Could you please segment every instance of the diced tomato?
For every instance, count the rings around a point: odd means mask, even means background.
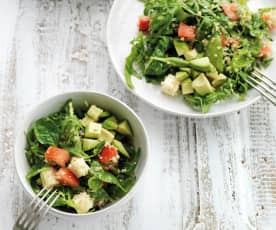
[[[79,180],[75,174],[69,169],[65,167],[63,167],[59,169],[56,174],[58,180],[60,184],[72,187],[76,187],[80,186],[80,184]]]
[[[66,163],[68,163],[70,160],[70,156],[69,152],[63,149],[57,147],[51,146],[50,146],[45,153],[45,159],[47,163],[53,166],[57,165],[61,167],[64,167]]]
[[[272,56],[272,48],[270,44],[271,43],[266,42],[268,43],[265,43],[261,49],[259,57],[266,58],[268,58]]]
[[[226,38],[223,33],[221,36],[221,44],[224,49],[225,47],[231,45],[229,46],[237,47],[241,44],[240,43],[237,39],[231,38]]]
[[[191,26],[187,25],[186,24],[181,22],[179,25],[178,30],[178,37],[181,39],[190,40],[188,41],[193,40],[196,38],[196,28],[195,26]]]
[[[239,17],[237,10],[238,4],[236,3],[224,3],[222,6],[222,8],[224,12],[225,15],[229,17],[232,21],[236,21],[240,18]]]
[[[116,148],[112,146],[105,146],[99,156],[99,159],[102,164],[108,164],[113,162],[114,163],[118,163],[115,161],[118,161],[119,157],[119,156],[118,152]]]
[[[145,16],[140,16],[139,19],[138,26],[140,31],[147,31],[149,30],[150,18],[151,17]]]
[[[263,13],[262,18],[267,24],[270,31],[272,31],[276,29],[276,11],[274,10],[272,11],[271,11]]]

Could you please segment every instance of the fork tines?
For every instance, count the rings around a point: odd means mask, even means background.
[[[249,75],[247,80],[246,81],[250,86],[254,88],[262,95],[266,98],[274,105],[276,105],[276,82],[272,79],[263,73],[257,68],[255,68],[251,76]]]
[[[59,197],[59,193],[57,193],[57,190],[53,190],[53,188],[43,188],[33,199],[27,207],[26,207],[18,218],[14,226],[14,229],[22,229],[35,230],[41,218],[45,216],[51,207]],[[42,211],[47,205],[48,203],[48,207],[42,213]]]

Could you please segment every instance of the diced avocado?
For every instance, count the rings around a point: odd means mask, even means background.
[[[129,154],[122,143],[119,141],[115,139],[112,141],[112,145],[116,147],[120,153],[127,157],[129,157]]]
[[[125,135],[132,136],[132,131],[129,124],[127,120],[125,120],[120,123],[119,124],[117,129],[117,133],[118,132]]]
[[[101,131],[101,133],[99,137],[99,140],[103,141],[103,140],[107,142],[107,143],[111,143],[113,140],[115,136],[113,135],[114,134],[104,128],[102,128]]]
[[[208,57],[202,57],[204,58],[195,59],[191,61],[190,62],[191,67],[197,70],[204,72],[210,72],[212,69],[212,63],[211,65],[210,61]]]
[[[227,77],[223,74],[219,74],[219,77],[216,79],[212,81],[212,85],[215,87],[217,87],[224,83],[226,81]]]
[[[184,55],[185,59],[190,60],[192,60],[196,58],[198,54],[196,50],[197,49],[190,49],[188,44],[185,42],[177,39],[173,39],[175,40],[173,41],[175,49],[178,55],[179,56],[180,56]]]
[[[178,81],[182,81],[189,77],[189,74],[186,72],[176,72],[176,78]]]
[[[99,138],[99,137],[101,133],[102,128],[102,124],[93,122],[89,122],[85,128],[85,137],[92,138]]]
[[[82,140],[83,151],[88,151],[95,148],[100,142],[99,140],[84,138]]]
[[[179,39],[174,39],[173,43],[176,51],[179,57],[180,56],[181,56],[188,52],[189,52],[190,48],[189,50],[189,47],[186,42],[178,40]]]
[[[183,72],[187,72],[189,75],[191,73],[192,69],[187,67],[183,67],[179,69],[181,70],[179,71]]]
[[[90,117],[89,118],[86,114],[85,117],[82,119],[80,121],[82,125],[82,126],[86,127],[90,122],[94,122],[93,121]]]
[[[194,70],[192,70],[191,73],[192,78],[194,79],[200,75],[201,73],[201,72]]]
[[[94,105],[92,105],[89,109],[87,113],[90,118],[91,118],[96,122],[98,121],[100,116],[103,111],[103,110]]]
[[[219,75],[217,71],[212,71],[214,72],[210,72],[206,73],[207,76],[210,81],[211,81],[215,80],[219,78]]]
[[[191,79],[188,79],[184,80],[181,84],[181,90],[183,95],[187,95],[193,93],[194,91],[192,85],[192,81]]]
[[[104,111],[100,114],[100,118],[104,118],[110,116],[110,113],[106,111]]]
[[[201,74],[194,80],[193,79],[192,86],[197,93],[202,96],[203,96],[210,93],[214,91],[214,89],[211,85],[209,81],[206,76],[203,73]]]
[[[188,52],[184,53],[185,58],[188,60],[192,60],[196,58],[197,58],[198,54],[196,50],[197,49],[194,49],[190,50]]]
[[[102,123],[104,124],[102,124],[105,129],[112,130],[116,130],[118,126],[118,123],[116,117],[112,116],[108,118]]]

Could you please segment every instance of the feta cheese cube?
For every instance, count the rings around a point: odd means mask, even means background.
[[[56,177],[56,170],[52,167],[50,167],[40,172],[40,176],[43,188],[44,187],[49,188],[54,187],[54,186],[59,184],[59,183]]]
[[[94,204],[94,200],[85,192],[82,192],[73,196],[72,200],[75,205],[75,210],[76,208],[77,213],[87,213],[92,207],[93,209]]]
[[[78,178],[84,176],[88,175],[89,167],[86,163],[83,158],[77,157],[72,157],[72,158],[68,167]]]
[[[161,91],[165,94],[171,96],[176,96],[178,94],[180,86],[180,81],[178,81],[174,75],[169,74],[161,84]]]

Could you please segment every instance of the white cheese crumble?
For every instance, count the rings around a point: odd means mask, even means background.
[[[171,96],[176,96],[178,94],[180,86],[180,81],[178,81],[174,75],[169,74],[161,84],[161,91],[165,94]]]
[[[94,204],[94,200],[85,192],[82,192],[73,196],[72,200],[75,205],[75,210],[76,208],[77,213],[87,213],[92,207],[93,209]]]
[[[49,188],[54,187],[54,186],[59,184],[59,183],[56,177],[56,170],[52,167],[50,167],[46,169],[41,172],[40,171],[40,176],[43,188],[44,187],[45,187]]]
[[[88,175],[89,167],[86,163],[83,158],[77,157],[72,157],[72,158],[68,167],[78,178],[84,176]]]

